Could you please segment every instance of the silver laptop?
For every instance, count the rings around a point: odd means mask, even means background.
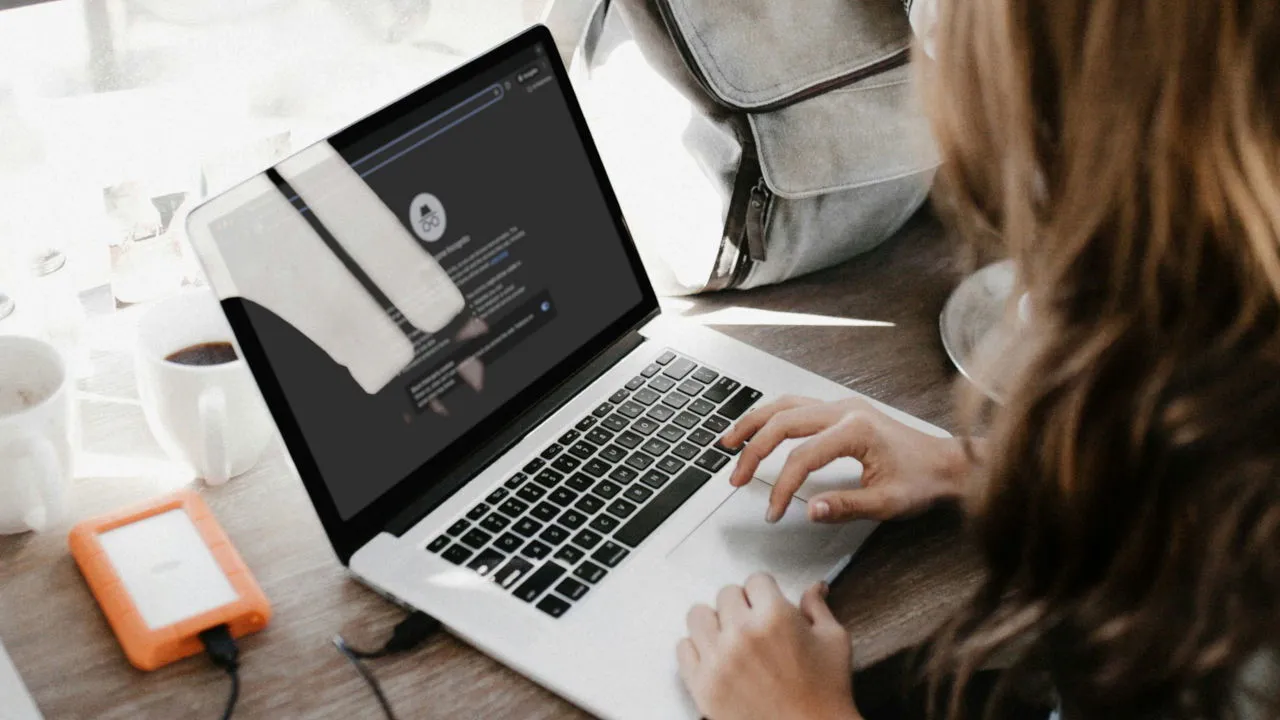
[[[748,410],[784,392],[836,399],[851,391],[707,329],[662,314],[548,32],[536,28],[204,204],[188,218],[192,242],[338,557],[358,579],[392,599],[436,616],[456,635],[593,714],[621,718],[698,716],[678,681],[674,651],[689,607],[757,570],[770,571],[793,600],[811,583],[836,575],[873,527],[868,522],[833,526],[808,523],[803,505],[816,492],[858,480],[860,466],[840,461],[810,477],[779,524],[764,523],[767,497],[789,445],[769,459],[745,488],[727,484],[735,453],[718,440]],[[943,432],[889,408],[884,411],[933,434]]]

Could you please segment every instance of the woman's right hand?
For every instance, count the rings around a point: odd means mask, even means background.
[[[850,489],[825,492],[809,499],[808,516],[816,522],[842,522],[862,518],[885,520],[922,512],[939,501],[962,496],[969,463],[959,439],[931,436],[890,418],[859,397],[829,403],[802,397],[785,397],[745,415],[724,437],[725,447],[736,447],[746,442],[730,480],[735,487],[749,483],[760,462],[773,453],[785,439],[810,438],[792,450],[771,492],[767,521],[774,522],[781,518],[791,499],[809,474],[842,457],[853,457],[864,465],[860,484]]]

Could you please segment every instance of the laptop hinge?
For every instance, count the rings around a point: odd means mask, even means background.
[[[657,315],[656,311],[642,320],[637,326],[590,361],[585,367],[545,396],[444,477],[434,483],[432,488],[391,519],[385,531],[400,537],[465,484],[465,480],[474,477],[518,443],[526,435],[646,341],[638,330]]]

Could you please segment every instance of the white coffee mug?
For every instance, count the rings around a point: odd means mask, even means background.
[[[166,359],[178,351],[209,343],[233,343],[233,334],[212,293],[206,291],[188,291],[159,302],[139,319],[135,366],[140,396],[149,427],[164,450],[210,484],[220,484],[247,471],[261,458],[276,430],[245,361],[238,356],[229,362],[204,365],[182,364]]]
[[[71,478],[74,418],[71,382],[64,359],[53,346],[41,340],[18,336],[2,336],[0,340],[0,534],[39,531],[60,520],[65,514]]]

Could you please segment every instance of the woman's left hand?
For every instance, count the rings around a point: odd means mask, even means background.
[[[848,634],[833,616],[825,603],[826,585],[821,583],[807,590],[798,608],[785,599],[773,577],[759,572],[748,578],[744,586],[728,586],[719,593],[715,609],[699,604],[689,612],[687,620],[689,635],[676,646],[680,675],[702,715],[712,720],[773,719],[859,720],[852,696],[852,650]]]

